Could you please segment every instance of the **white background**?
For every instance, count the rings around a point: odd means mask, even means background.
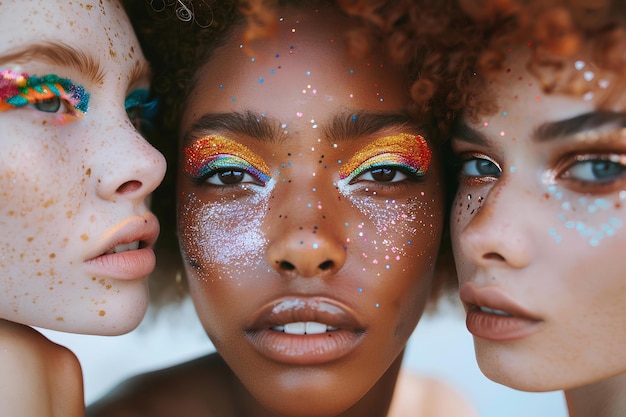
[[[176,309],[170,308],[160,312],[156,318],[150,316],[133,332],[127,335],[111,337],[76,335],[40,330],[54,341],[72,349],[80,359],[84,373],[86,402],[90,403],[104,394],[123,380],[136,374],[173,365],[215,351],[197,319],[191,303],[189,300]],[[422,374],[440,377],[457,388],[476,405],[481,417],[568,417],[562,393],[524,393],[496,384],[483,376],[477,366],[474,358],[472,338],[465,328],[463,311],[445,305],[435,315],[425,315],[410,340],[406,351],[404,363],[405,367]]]

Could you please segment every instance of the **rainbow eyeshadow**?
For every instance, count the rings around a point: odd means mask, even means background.
[[[60,122],[65,123],[83,116],[88,110],[89,95],[82,86],[74,84],[71,80],[59,77],[53,74],[46,75],[42,77],[30,76],[25,73],[17,73],[10,70],[5,70],[0,72],[0,112],[22,107],[56,97],[64,100],[69,103],[76,112],[73,113],[61,115]]]
[[[186,156],[185,165],[185,172],[192,177],[196,179],[200,179],[211,173],[223,169],[245,171],[264,184],[268,182],[270,178],[270,169],[263,159],[257,155],[244,145],[222,136],[206,136],[196,141],[184,150]]]
[[[421,135],[407,134],[394,135],[382,137],[366,146],[350,158],[340,169],[340,177],[342,180],[349,177],[351,180],[356,178],[364,172],[371,169],[386,166],[394,166],[401,167],[409,173],[418,176],[423,176],[428,170],[431,160],[432,152],[425,139]]]

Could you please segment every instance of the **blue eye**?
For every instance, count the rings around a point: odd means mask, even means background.
[[[468,177],[501,177],[502,171],[498,164],[485,156],[479,155],[472,155],[463,162],[461,166],[461,175]]]
[[[128,95],[125,100],[125,108],[129,118],[133,124],[138,128],[143,127],[151,127],[151,123],[156,115],[158,108],[158,99],[151,97],[149,90],[141,88],[135,90]]]
[[[597,157],[592,157],[588,159],[576,162],[570,165],[564,173],[563,172],[562,178],[577,180],[583,182],[606,182],[611,181],[622,176],[626,173],[626,165],[620,162],[618,158],[615,160]]]

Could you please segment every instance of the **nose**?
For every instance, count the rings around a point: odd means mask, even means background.
[[[485,267],[498,267],[525,268],[531,261],[533,249],[532,236],[532,226],[528,220],[529,207],[520,198],[520,190],[514,190],[506,184],[494,186],[486,197],[481,207],[460,232],[458,238],[461,251],[466,259],[478,266]]]
[[[103,149],[94,156],[95,166],[95,173],[97,182],[96,189],[98,196],[104,200],[113,201],[124,199],[136,202],[142,202],[154,191],[164,178],[166,167],[166,162],[164,156],[152,146],[137,132],[130,122],[124,121],[119,129],[111,130],[104,134],[110,139],[103,143]]]
[[[267,251],[268,262],[281,276],[294,277],[316,277],[327,278],[338,272],[343,266],[346,260],[346,248],[329,230],[323,231],[318,229],[306,230],[302,227],[296,230],[283,232],[279,238],[271,242]]]

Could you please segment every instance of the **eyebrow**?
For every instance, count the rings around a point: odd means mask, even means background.
[[[536,142],[546,142],[554,140],[567,139],[579,134],[603,127],[612,126],[616,128],[622,128],[626,127],[626,115],[618,112],[597,111],[583,114],[567,119],[544,123],[535,128],[531,135],[532,140]],[[490,145],[487,136],[470,126],[460,118],[452,125],[451,138],[475,145],[486,146]]]
[[[4,65],[9,62],[24,63],[35,61],[47,62],[52,64],[70,67],[87,76],[93,83],[98,84],[102,83],[105,75],[99,60],[92,55],[79,50],[61,42],[44,42],[26,46],[27,48],[8,53],[0,56],[0,65]],[[149,71],[141,69],[136,71],[144,73]]]
[[[183,136],[183,140],[186,141],[201,137],[215,132],[228,133],[235,135],[243,135],[254,138],[263,142],[276,142],[285,136],[284,131],[281,131],[279,122],[275,121],[255,112],[249,111],[243,112],[215,113],[208,113],[203,115],[193,123],[191,127]]]
[[[626,115],[618,112],[600,111],[596,111],[579,115],[568,119],[544,123],[536,128],[533,133],[533,139],[538,142],[543,142],[567,138],[586,132],[592,131],[599,128],[608,127],[622,128],[626,127]]]
[[[287,139],[290,135],[279,121],[251,111],[218,113],[207,113],[194,122],[191,127],[183,136],[183,140],[187,141],[217,132],[248,136],[263,142],[279,142]],[[331,143],[358,139],[358,138],[374,134],[386,128],[405,128],[409,126],[415,129],[422,130],[408,114],[402,113],[371,113],[359,111],[355,112],[343,111],[334,115],[324,128],[323,133],[327,141]]]
[[[375,113],[360,111],[354,112],[346,111],[342,111],[332,117],[334,118],[324,127],[324,133],[327,140],[332,143],[346,141],[354,140],[364,136],[368,136],[388,128],[405,128],[409,127],[422,131],[426,130],[420,126],[406,113]]]

